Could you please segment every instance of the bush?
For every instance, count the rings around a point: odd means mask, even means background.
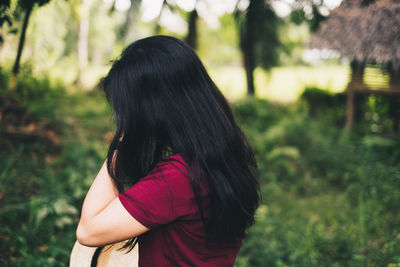
[[[238,258],[237,266],[383,266],[393,263],[399,263],[398,250],[400,246],[399,232],[400,220],[398,209],[400,187],[399,144],[396,139],[389,139],[358,130],[347,135],[330,120],[331,116],[323,113],[310,118],[300,104],[290,107],[276,107],[270,104],[251,99],[235,107],[236,117],[249,137],[258,159],[263,201],[258,210],[256,223],[250,230]]]
[[[9,75],[1,66],[0,68],[0,94],[2,94],[6,91],[8,90],[9,79]]]
[[[356,94],[354,99],[355,109],[355,113],[354,117],[355,123],[353,131],[357,131],[361,135],[366,133],[381,134],[395,134],[400,132],[400,111],[399,107],[400,101],[399,97],[379,95],[370,95]],[[332,93],[327,90],[313,87],[307,87],[303,92],[300,97],[307,107],[309,115],[314,118],[323,119],[342,128],[345,123],[346,99],[346,94],[342,93]]]
[[[0,67],[0,107],[8,111],[15,112],[18,110],[17,114],[12,115],[15,117],[24,117],[22,119],[34,122],[48,123],[48,126],[55,124],[54,128],[60,127],[63,120],[62,116],[64,105],[64,101],[66,97],[66,93],[64,87],[58,84],[52,84],[47,77],[41,78],[33,77],[31,73],[21,73],[18,77],[15,90],[10,90],[8,87],[10,74],[2,69]]]
[[[20,102],[29,112],[33,119],[38,120],[46,120],[54,123],[54,122],[62,121],[61,113],[62,115],[62,101],[65,99],[66,95],[64,88],[59,85],[52,85],[48,78],[36,78],[26,74],[21,74],[18,79],[15,91],[11,93],[19,103]]]
[[[6,99],[5,104],[9,105],[9,112],[25,123],[34,123],[36,128],[43,127],[45,133],[49,127],[60,135],[60,142],[54,145],[55,149],[42,139],[33,138],[28,134],[2,134],[0,140],[0,221],[0,266],[68,266],[70,252],[75,241],[75,232],[81,206],[85,195],[106,154],[105,134],[111,130],[111,119],[107,119],[110,113],[104,98],[97,95],[80,94],[68,95],[62,87],[51,83],[46,79],[38,79],[26,74],[20,76],[15,90],[11,92],[7,89],[0,92],[0,99]],[[5,72],[0,72],[0,84],[3,77],[9,77]],[[4,115],[0,122],[4,124]]]
[[[308,108],[309,115],[312,117],[323,117],[333,123],[339,126],[344,125],[345,114],[346,98],[345,94],[338,94],[332,93],[327,90],[322,89],[313,87],[306,87],[300,97],[300,99],[305,102]]]

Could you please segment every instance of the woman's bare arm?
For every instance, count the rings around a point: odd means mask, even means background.
[[[139,235],[149,230],[132,217],[126,209],[122,205],[118,197],[118,192],[107,170],[107,166],[105,162],[98,173],[87,194],[83,204],[80,221],[76,233],[78,242],[87,246],[99,246],[113,243],[128,239]]]

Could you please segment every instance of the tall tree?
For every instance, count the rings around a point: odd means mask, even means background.
[[[250,0],[248,7],[243,11],[236,9],[235,16],[239,31],[239,45],[242,53],[243,63],[246,73],[248,95],[255,95],[254,77],[253,74],[257,65],[267,70],[279,63],[279,54],[278,50],[281,44],[278,34],[278,28],[280,21],[268,2],[264,0]]]
[[[12,72],[13,73],[13,77],[12,81],[16,82],[15,81],[20,69],[20,62],[23,49],[25,41],[27,26],[28,28],[29,19],[35,6],[42,6],[51,1],[49,0],[18,0],[18,3],[19,7],[23,9],[24,13],[25,13],[19,40],[17,54],[14,64]],[[13,84],[10,85],[11,89],[12,89],[16,86]]]
[[[118,36],[124,40],[124,43],[129,43],[132,41],[131,34],[130,35],[131,31],[133,25],[138,18],[139,16],[139,12],[140,8],[141,0],[133,0],[129,1],[131,2],[129,9],[127,10],[125,20],[121,27],[120,27],[118,32]]]
[[[187,16],[187,23],[188,27],[186,36],[184,37],[184,41],[195,50],[197,48],[198,40],[198,25],[199,15],[196,9],[197,0],[194,1],[193,10],[189,11],[186,8],[185,11],[186,13],[188,11]],[[155,28],[154,30],[155,34],[160,34],[161,30],[161,26],[160,22],[162,14],[166,9],[173,13],[178,14],[178,16],[182,15],[179,4],[166,0],[161,1],[161,8],[156,18],[155,16]],[[137,0],[130,0],[133,1],[139,1]]]
[[[77,53],[78,69],[77,77],[75,83],[81,86],[83,85],[82,78],[82,74],[83,70],[87,67],[88,61],[88,41],[89,29],[90,9],[92,0],[71,0],[69,1],[73,17],[76,22],[77,31],[77,38],[76,49]]]
[[[197,47],[197,41],[198,33],[197,28],[198,14],[195,7],[189,14],[188,19],[188,31],[185,40],[186,43],[194,49],[198,48]]]

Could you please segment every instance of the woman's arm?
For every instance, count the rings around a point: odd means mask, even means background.
[[[149,230],[132,217],[132,216],[122,205],[118,197],[118,192],[107,170],[107,166],[105,162],[98,173],[87,194],[83,204],[81,216],[76,233],[78,242],[87,246],[100,246],[117,242],[137,236]]]

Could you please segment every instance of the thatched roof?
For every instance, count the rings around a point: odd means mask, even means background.
[[[332,11],[328,19],[321,23],[320,27],[317,33],[313,35],[310,44],[310,48],[324,48],[336,50],[343,56],[358,60],[382,64],[386,64],[391,63],[397,70],[400,66],[400,0],[345,0],[340,6]]]

